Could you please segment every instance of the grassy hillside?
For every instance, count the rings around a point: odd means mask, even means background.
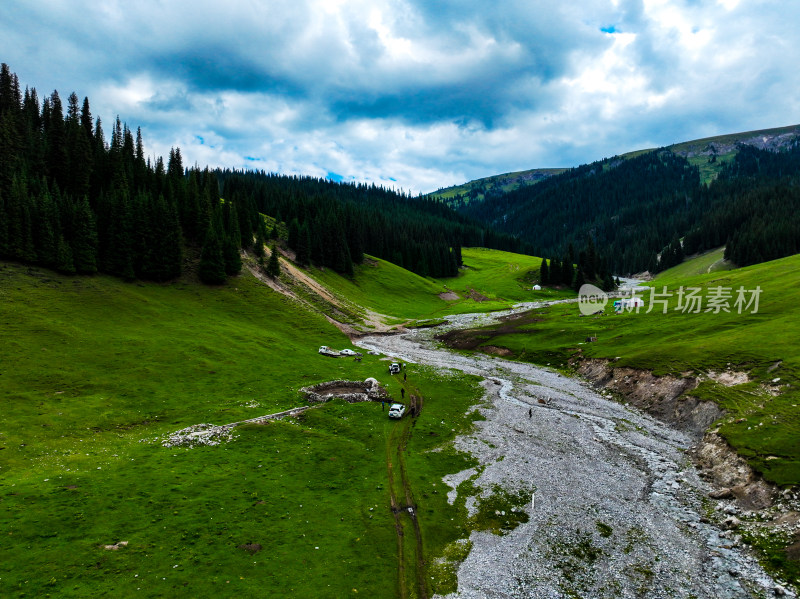
[[[378,313],[391,316],[392,323],[418,319],[437,319],[449,314],[476,312],[506,309],[519,302],[574,296],[571,291],[557,291],[550,289],[535,292],[530,289],[538,280],[541,258],[482,248],[463,248],[462,255],[464,266],[457,277],[438,279],[424,278],[388,262],[370,257],[362,265],[356,266],[353,279],[344,278],[329,270],[308,269],[307,273],[350,305],[365,307]]]
[[[365,355],[362,362],[322,357],[316,351],[318,346],[348,347],[348,340],[321,316],[307,312],[246,274],[219,288],[182,284],[127,284],[109,277],[71,278],[13,264],[0,264],[0,321],[4,324],[0,356],[0,389],[3,417],[0,427],[0,527],[3,531],[3,558],[0,562],[0,596],[234,596],[394,596],[398,583],[398,542],[389,501],[387,465],[396,428],[377,404],[328,403],[295,420],[236,428],[234,441],[214,447],[168,448],[160,444],[166,434],[202,422],[223,424],[303,404],[297,390],[303,385],[332,379],[377,377],[398,400],[401,385],[428,398],[424,407],[432,417],[420,420],[407,446],[412,454],[446,442],[472,424],[467,409],[478,397],[470,378],[448,378],[422,368],[409,367],[407,384],[390,378],[380,358]],[[414,462],[412,475],[421,523],[442,533],[426,540],[424,558],[432,563],[447,544],[469,532],[451,523],[467,521],[463,505],[450,507],[435,485],[444,474],[464,469],[465,457],[445,448],[433,459]],[[452,576],[430,580],[432,590],[452,583]],[[117,551],[103,547],[124,541]],[[413,576],[413,562],[404,569]]]
[[[725,248],[723,247],[687,259],[682,263],[659,273],[655,278],[656,283],[663,284],[670,284],[682,281],[687,277],[696,275],[733,269],[735,266],[724,259],[724,254]]]
[[[551,289],[544,289],[540,291],[532,291],[532,286],[539,281],[539,270],[541,266],[542,258],[482,248],[463,248],[462,253],[464,267],[458,277],[450,279],[442,279],[441,282],[461,297],[466,297],[475,292],[486,298],[485,303],[493,309],[503,309],[520,302],[575,296],[570,290],[558,291]]]
[[[602,316],[582,318],[576,304],[558,305],[532,313],[510,325],[506,323],[501,331],[490,329],[475,332],[479,345],[488,344],[505,347],[522,359],[563,367],[577,351],[583,356],[616,360],[615,365],[651,369],[658,374],[733,370],[749,372],[751,381],[745,384],[729,387],[710,381],[702,384],[694,394],[719,404],[730,413],[721,424],[720,433],[768,480],[781,484],[800,484],[800,408],[800,311],[796,290],[800,280],[800,255],[737,270],[682,277],[668,273],[651,284],[660,293],[667,286],[668,311],[664,315],[661,303],[650,312],[614,314],[610,302]],[[677,310],[678,288],[698,287],[700,297],[707,298],[714,288],[730,289],[729,312],[707,312],[706,302],[698,314]],[[750,309],[738,314],[735,305],[737,289],[754,290],[759,285],[762,290],[757,314]],[[588,336],[597,336],[597,343],[584,343]]]

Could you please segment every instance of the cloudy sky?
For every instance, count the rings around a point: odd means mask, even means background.
[[[116,114],[132,128],[141,126],[148,154],[166,156],[171,146],[180,146],[186,164],[247,168],[376,183],[418,193],[498,173],[538,167],[573,166],[622,152],[719,134],[800,123],[800,34],[800,2],[793,0],[501,0],[495,4],[479,0],[138,0],[0,0],[0,59],[18,74],[22,86],[36,87],[40,98],[57,88],[63,99],[72,91],[89,98],[94,116],[101,116],[108,132]]]

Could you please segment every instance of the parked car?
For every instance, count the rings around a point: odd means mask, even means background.
[[[338,357],[339,353],[327,346],[321,346],[318,351],[320,354],[332,357]]]
[[[355,356],[359,354],[355,351],[350,349],[344,349],[339,351],[339,354],[343,356]]]
[[[405,412],[406,408],[405,404],[399,403],[394,403],[390,405],[388,413],[389,418],[398,419],[402,418]]]
[[[392,363],[389,368],[389,373],[392,374],[397,374],[399,373],[401,369],[399,363]]]

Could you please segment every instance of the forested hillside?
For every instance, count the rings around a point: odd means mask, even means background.
[[[100,118],[93,118],[88,97],[81,102],[74,92],[67,98],[66,113],[57,90],[40,101],[35,88],[22,91],[17,77],[5,63],[0,70],[0,257],[46,266],[65,273],[108,273],[128,279],[167,281],[193,269],[206,283],[221,283],[241,269],[241,248],[263,254],[263,244],[279,230],[267,231],[262,214],[287,223],[289,236],[283,240],[296,252],[299,263],[326,266],[348,275],[366,252],[389,260],[420,274],[440,277],[456,275],[462,245],[476,245],[525,252],[526,246],[507,234],[499,234],[433,200],[406,196],[375,186],[344,184],[304,177],[290,177],[260,172],[184,169],[180,149],[172,149],[168,159],[146,157],[140,129],[135,133],[117,117],[107,139]]]
[[[534,252],[540,255],[565,255],[570,244],[581,248],[591,236],[599,250],[608,255],[612,270],[621,273],[664,270],[682,260],[684,255],[723,245],[728,245],[726,256],[739,265],[746,265],[797,253],[800,249],[800,147],[796,140],[776,152],[740,144],[734,157],[723,165],[718,177],[710,183],[701,183],[699,169],[684,157],[664,148],[625,159],[613,158],[574,168],[533,185],[478,201],[458,204],[457,208],[461,213],[489,224],[534,246]]]

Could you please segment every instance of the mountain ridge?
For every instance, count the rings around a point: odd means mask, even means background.
[[[663,147],[688,159],[690,163],[707,163],[709,158],[717,156],[713,163],[722,160],[717,167],[705,169],[707,172],[706,183],[716,177],[724,160],[734,155],[738,144],[754,146],[760,149],[775,150],[788,147],[792,140],[800,134],[800,124],[786,126],[724,134],[680,142]],[[572,167],[539,167],[536,168],[497,174],[468,181],[458,185],[442,188],[428,194],[429,197],[441,198],[449,203],[459,196],[473,196],[472,199],[485,198],[485,190],[491,190],[501,186],[505,192],[522,186],[535,184],[553,175],[562,173]],[[617,155],[620,159],[628,159],[659,148],[651,147],[635,150]],[[701,167],[701,178],[704,173]]]

